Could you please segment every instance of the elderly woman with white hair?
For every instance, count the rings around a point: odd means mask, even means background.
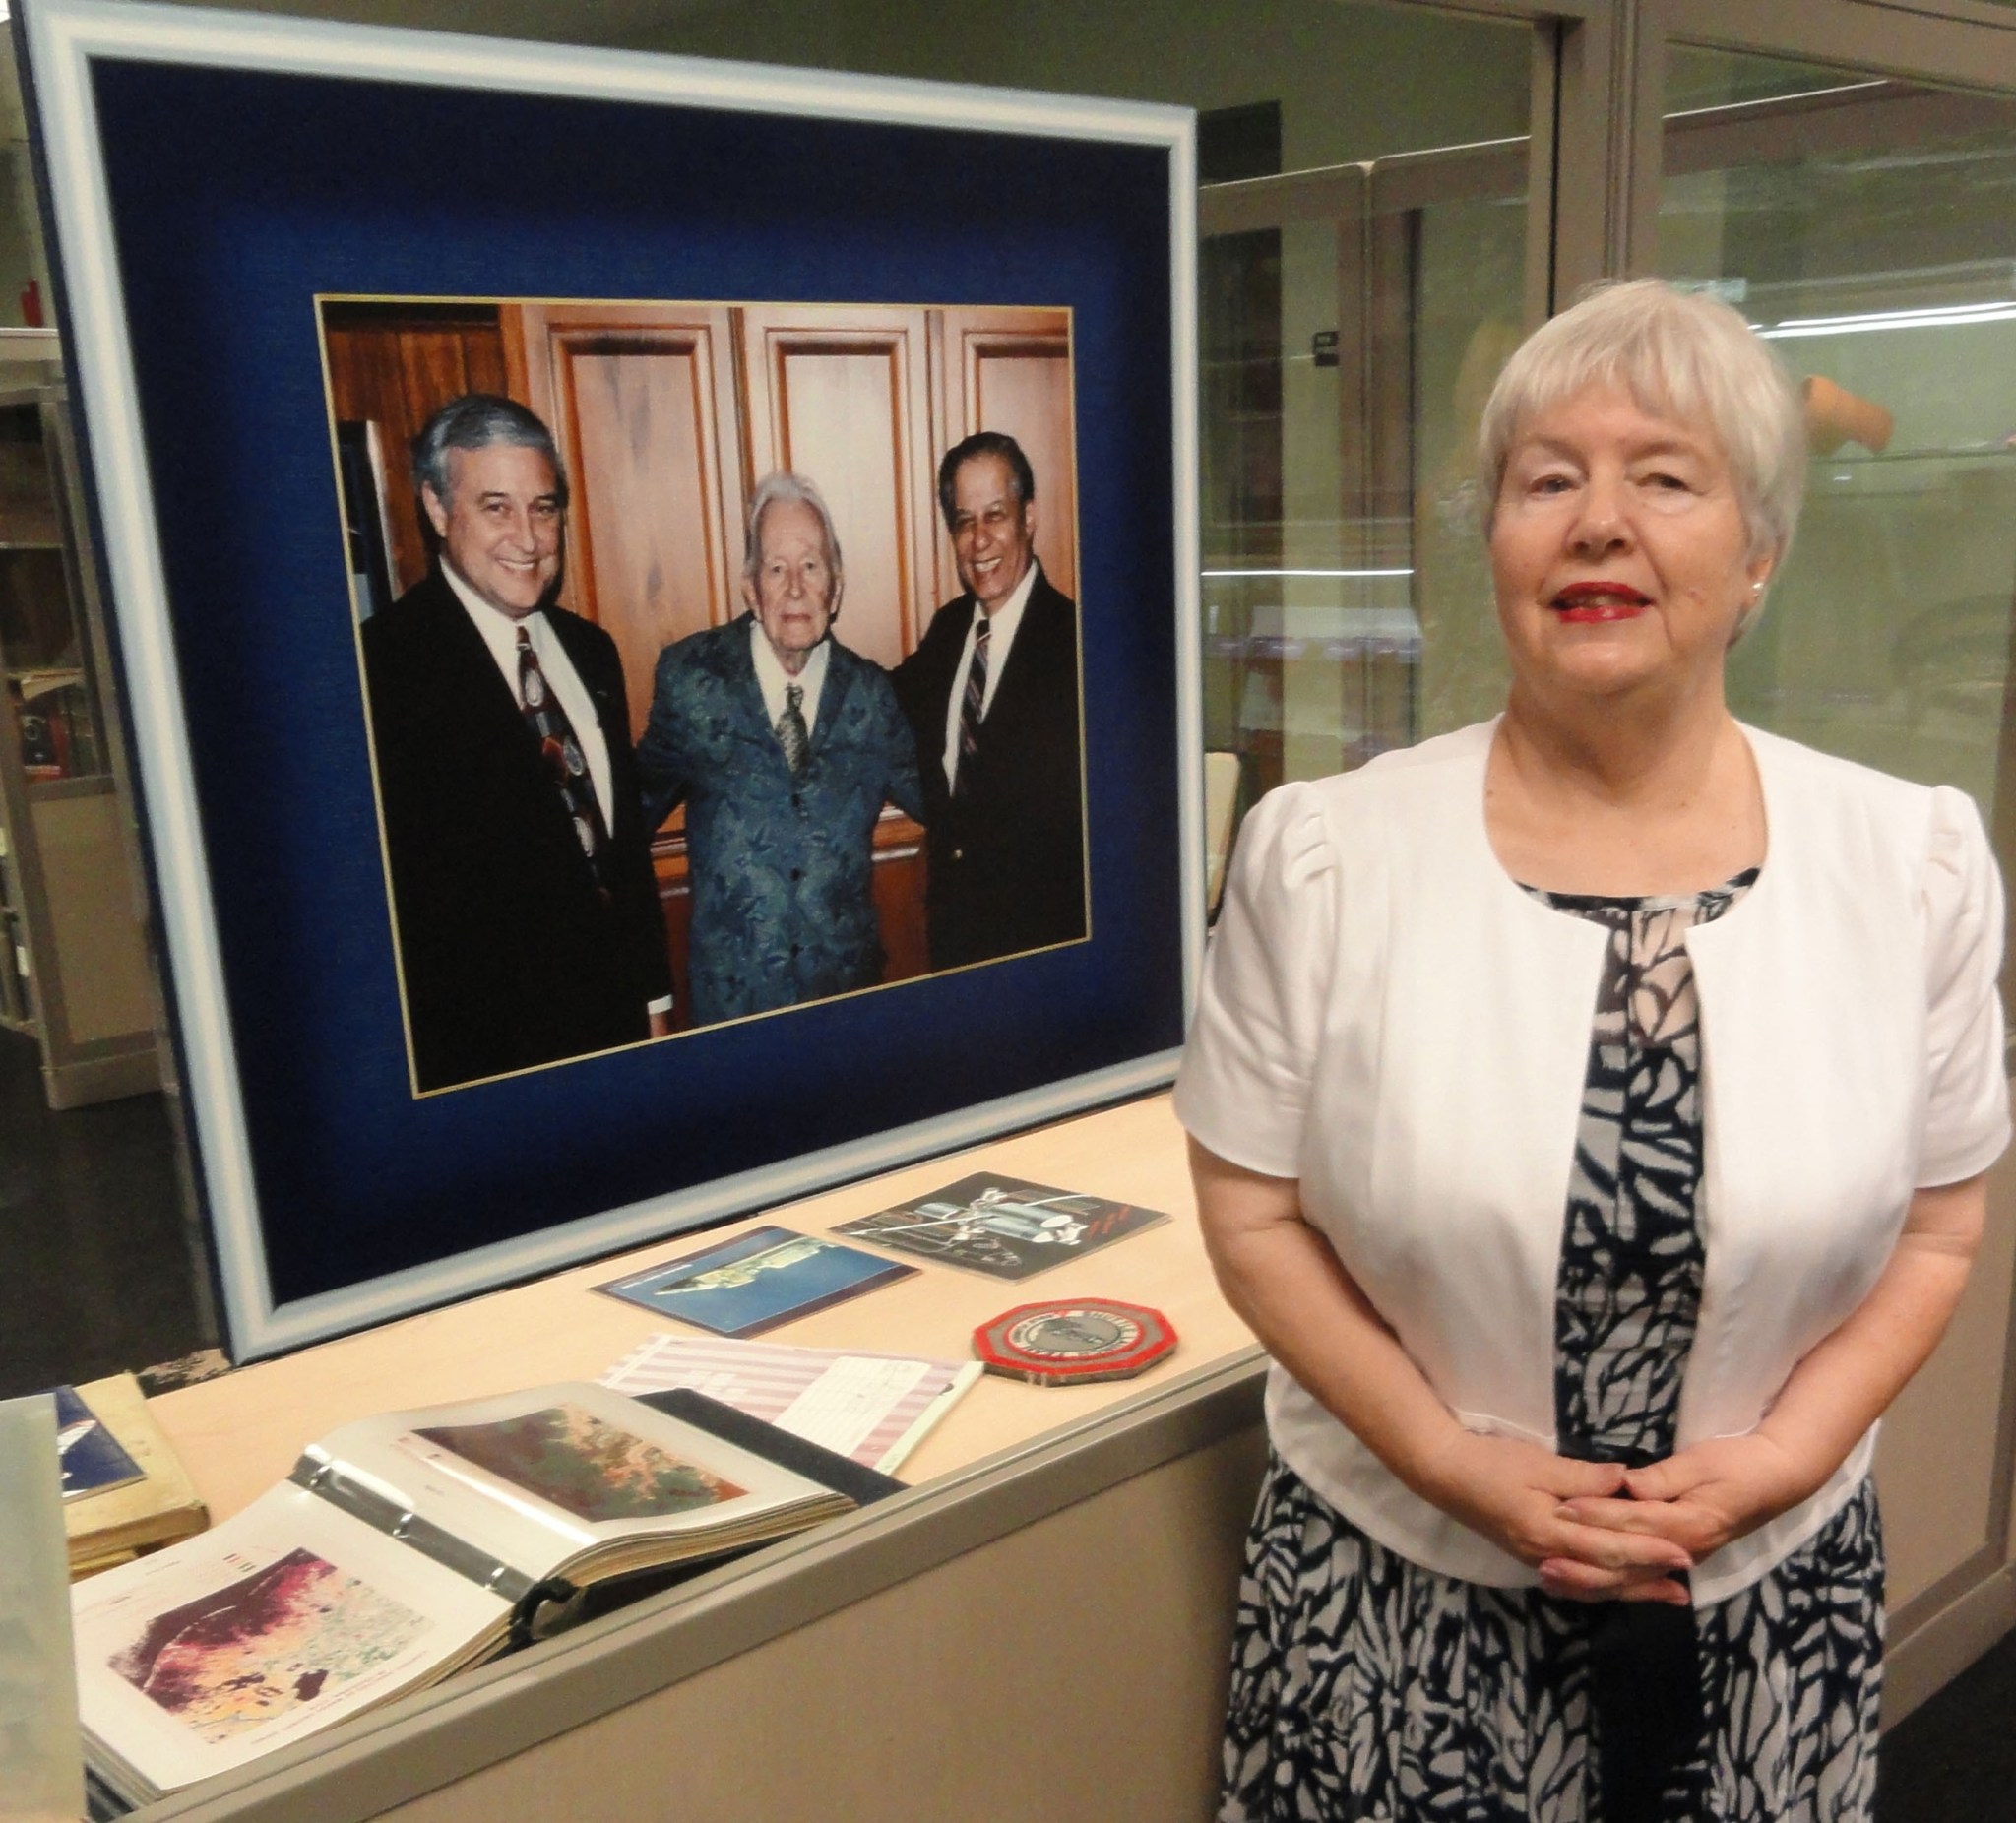
[[[1663,1823],[1867,1818],[1872,1800],[1882,1622],[1882,1548],[1869,1474],[1874,1422],[1936,1344],[1959,1297],[1984,1218],[1984,1174],[2009,1133],[1998,999],[2001,891],[1977,811],[1961,792],[1900,782],[1736,723],[1725,704],[1724,665],[1792,538],[1805,457],[1797,400],[1771,351],[1727,305],[1648,281],[1601,288],[1538,332],[1508,362],[1481,423],[1482,502],[1511,687],[1499,719],[1266,797],[1246,823],[1178,1090],[1209,1248],[1228,1295],[1275,1358],[1267,1401],[1273,1455],[1249,1544],[1232,1671],[1223,1818]]]

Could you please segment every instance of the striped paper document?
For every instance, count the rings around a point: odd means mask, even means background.
[[[650,1339],[600,1378],[604,1387],[634,1396],[684,1387],[694,1390],[885,1474],[891,1474],[983,1371],[980,1363],[662,1334]]]

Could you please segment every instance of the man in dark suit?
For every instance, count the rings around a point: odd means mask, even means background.
[[[606,632],[551,603],[561,571],[567,482],[547,428],[532,411],[506,399],[469,394],[436,411],[413,444],[420,506],[439,542],[430,574],[362,628],[371,723],[415,1085],[426,1092],[630,1043],[667,1029],[670,1003],[669,962],[634,766],[620,659]]]
[[[873,834],[885,800],[915,817],[923,810],[914,739],[884,671],[832,637],[845,578],[831,515],[811,482],[782,471],[765,477],[750,498],[741,590],[748,612],[728,624],[700,631],[664,650],[658,662],[650,721],[637,752],[648,820],[654,828],[675,803],[685,802],[691,880],[690,1009],[694,1025],[759,1013],[874,985],[881,979],[884,956],[873,893]]]
[[[915,733],[925,790],[928,843],[927,926],[931,965],[941,970],[1079,939],[1088,934],[1080,733],[1080,667],[1076,604],[1047,582],[1035,555],[1036,488],[1029,461],[1013,437],[983,430],[952,448],[939,466],[938,492],[966,593],[938,610],[917,649],[895,672],[897,691]]]

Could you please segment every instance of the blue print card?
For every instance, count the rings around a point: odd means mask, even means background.
[[[776,1226],[764,1226],[700,1251],[593,1289],[725,1337],[743,1339],[915,1273],[917,1269]]]
[[[62,1386],[51,1389],[56,1405],[62,1498],[67,1501],[129,1484],[144,1478],[144,1472],[72,1387]]]

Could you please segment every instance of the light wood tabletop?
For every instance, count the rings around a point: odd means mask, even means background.
[[[1016,1283],[891,1252],[921,1269],[915,1275],[766,1332],[763,1341],[969,1359],[974,1329],[1015,1304],[1083,1296],[1111,1297],[1156,1307],[1172,1322],[1180,1342],[1173,1355],[1136,1379],[1049,1389],[985,1374],[902,1466],[901,1478],[916,1485],[1142,1393],[1250,1346],[1251,1337],[1218,1292],[1202,1248],[1181,1133],[1164,1094],[879,1175],[697,1234],[684,1235],[236,1370],[151,1402],[217,1521],[231,1515],[289,1473],[304,1444],[354,1418],[570,1379],[598,1379],[654,1333],[704,1334],[592,1289],[769,1222],[815,1235],[983,1169],[1167,1212],[1172,1220]]]

